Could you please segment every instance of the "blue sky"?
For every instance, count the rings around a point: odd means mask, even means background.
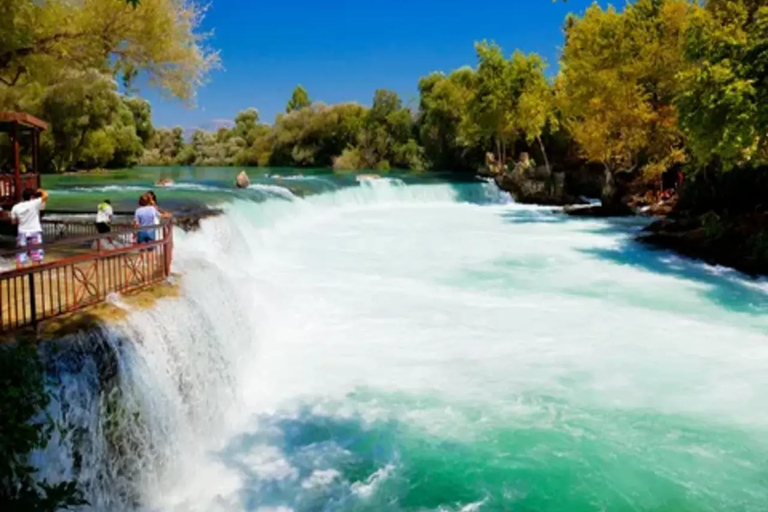
[[[509,55],[516,48],[542,55],[553,70],[563,41],[561,27],[567,12],[581,13],[592,1],[570,0],[566,3],[549,0],[487,0],[480,2],[449,0],[370,0],[366,1],[336,0],[312,1],[212,0],[203,29],[215,31],[209,44],[220,51],[223,69],[212,73],[210,83],[198,91],[197,106],[189,108],[179,102],[163,100],[156,90],[142,89],[140,94],[152,101],[155,126],[211,127],[218,120],[231,120],[238,111],[250,107],[258,108],[263,121],[271,123],[277,113],[282,112],[294,86],[302,83],[312,99],[331,103],[350,100],[369,105],[376,88],[393,89],[408,104],[417,105],[417,80],[432,71],[448,71],[475,63],[473,43],[485,39],[497,41]]]

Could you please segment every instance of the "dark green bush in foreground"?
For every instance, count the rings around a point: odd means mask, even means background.
[[[51,484],[36,481],[34,468],[28,463],[28,456],[35,449],[45,447],[49,439],[53,427],[51,419],[43,413],[50,400],[44,386],[44,372],[37,352],[30,346],[0,346],[0,510],[5,512],[52,511],[72,508],[85,503],[73,482]]]

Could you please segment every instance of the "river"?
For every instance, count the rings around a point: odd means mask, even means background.
[[[648,512],[765,511],[768,498],[768,283],[643,247],[632,241],[644,220],[571,219],[544,207],[519,206],[490,184],[388,178],[358,182],[351,176],[283,174],[281,178],[262,176],[246,191],[229,191],[228,169],[202,177],[175,172],[176,185],[158,193],[160,201],[190,198],[224,207],[225,215],[205,220],[197,233],[178,232],[174,267],[182,296],[132,314],[105,337],[119,357],[119,399],[126,411],[119,439],[110,438],[112,420],[87,357],[76,365],[61,364],[51,414],[64,426],[40,458],[47,478],[77,478],[95,511],[219,512],[400,511]],[[111,195],[128,204],[152,181],[97,183],[64,177],[50,182],[54,207]],[[69,342],[87,352],[88,339]]]

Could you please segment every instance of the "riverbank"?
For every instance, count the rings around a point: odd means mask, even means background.
[[[648,226],[638,240],[649,245],[674,251],[685,256],[701,260],[714,265],[721,265],[735,269],[754,277],[761,276],[768,276],[768,213],[757,213],[752,215],[728,219],[714,215],[690,218],[686,217],[661,219]]]

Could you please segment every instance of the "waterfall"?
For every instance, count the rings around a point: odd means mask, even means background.
[[[269,334],[279,316],[281,291],[262,278],[275,264],[270,248],[276,236],[304,229],[331,216],[353,215],[362,208],[405,208],[460,201],[477,204],[508,203],[508,196],[486,183],[458,185],[407,185],[399,179],[379,179],[301,199],[277,185],[253,185],[261,201],[238,199],[226,207],[225,215],[204,221],[200,230],[194,233],[177,232],[174,268],[181,296],[162,300],[149,309],[129,311],[128,318],[101,328],[44,344],[41,349],[46,364],[52,401],[48,411],[58,427],[46,449],[33,455],[42,477],[50,481],[76,480],[90,504],[88,511],[117,511],[172,509],[174,497],[168,491],[189,484],[189,478],[201,478],[198,466],[235,429],[249,418],[242,410],[243,393],[249,393],[248,377],[259,354],[259,341]]]

